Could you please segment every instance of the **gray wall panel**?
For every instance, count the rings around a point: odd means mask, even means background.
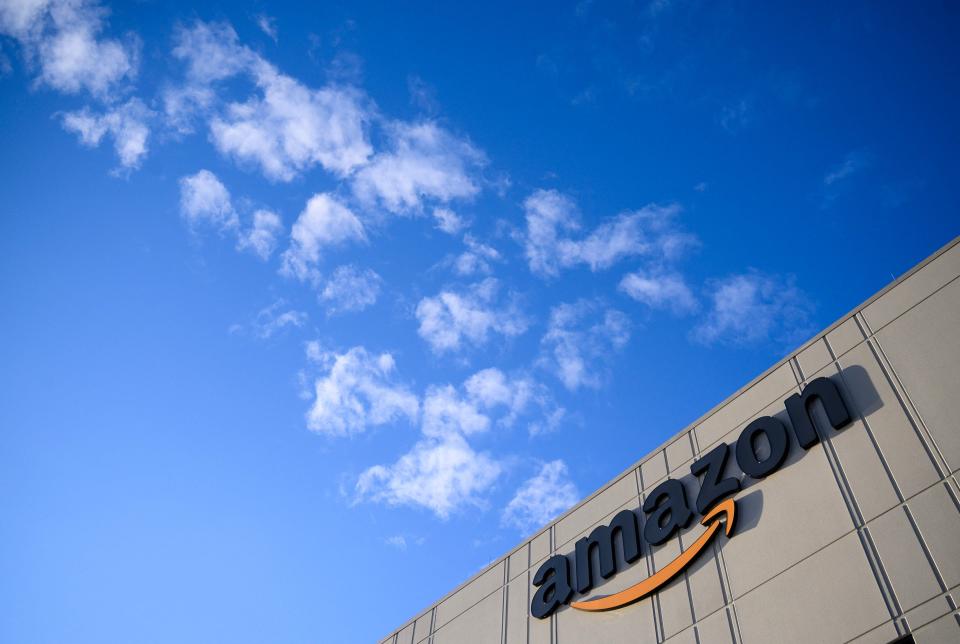
[[[557,629],[557,644],[578,644],[584,642],[599,641],[598,635],[602,633],[603,640],[610,642],[655,642],[654,618],[650,599],[646,599],[631,606],[629,611],[615,611],[588,613],[564,607],[556,613]]]
[[[530,588],[530,580],[525,576],[512,580],[508,588],[506,644],[513,644],[526,643],[529,614]]]
[[[851,425],[840,431],[824,430],[833,449],[854,497],[861,521],[866,522],[887,511],[902,500],[898,495],[888,468],[882,459],[868,422],[851,393],[854,385],[869,391],[870,383],[855,364],[845,370],[834,364],[810,376],[808,380],[818,377],[828,377],[836,382],[847,405],[852,410],[855,419]],[[821,408],[817,407],[815,414],[819,428],[830,428]]]
[[[955,613],[940,618],[928,625],[919,628],[915,633],[915,640],[916,644],[942,644],[960,641],[960,617]]]
[[[501,644],[503,589],[500,589],[437,629],[432,640],[434,644],[461,644],[465,642],[474,642],[478,644]]]
[[[956,401],[960,400],[960,378],[957,371],[960,364],[960,280],[955,280],[879,332],[878,337],[885,353],[952,472],[960,468],[960,433],[958,429]]]
[[[908,611],[938,594],[941,590],[911,523],[903,508],[898,506],[870,523],[868,528],[886,572],[893,586],[902,611]]]
[[[886,619],[888,614],[872,573],[863,556],[861,545],[856,534],[851,533],[795,565],[737,601],[740,626],[744,644],[831,642],[844,642],[867,632]]]
[[[414,628],[414,642],[418,644],[419,642],[423,641],[429,637],[432,619],[432,610],[417,618]]]
[[[857,347],[838,360],[844,372],[844,383],[856,407],[869,425],[882,454],[902,495],[908,497],[927,487],[939,478],[935,468],[928,454],[892,385],[869,344],[865,343]]]
[[[730,644],[735,643],[733,625],[728,610],[722,609],[700,619],[696,624],[698,639],[701,644]]]
[[[960,585],[960,516],[954,495],[950,494],[945,484],[937,484],[908,501],[908,506],[939,574],[948,589]]]

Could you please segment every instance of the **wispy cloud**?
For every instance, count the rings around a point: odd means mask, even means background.
[[[254,212],[252,218],[252,225],[246,230],[240,232],[238,238],[238,250],[249,250],[263,260],[268,259],[277,246],[277,239],[283,230],[282,218],[271,210],[259,209]]]
[[[361,433],[372,427],[404,420],[415,422],[419,414],[419,399],[396,379],[394,357],[390,353],[371,354],[363,347],[354,347],[344,353],[325,350],[315,341],[307,346],[308,357],[322,372],[313,382],[313,402],[307,414],[307,425],[311,430],[330,436],[348,436]]]
[[[291,327],[298,328],[302,327],[308,318],[307,313],[289,307],[287,301],[281,298],[259,311],[249,325],[249,330],[255,337],[266,340]],[[248,328],[242,324],[236,324],[230,327],[230,333],[245,334]]]
[[[131,33],[122,40],[100,36],[106,25],[107,9],[96,2],[61,0],[41,0],[32,2],[5,2],[0,5],[0,33],[16,40],[24,51],[27,60],[35,62],[37,69],[37,82],[65,93],[87,92],[100,99],[114,100],[123,83],[136,77],[139,60],[139,39]]]
[[[426,114],[433,115],[439,112],[439,104],[436,97],[436,92],[434,88],[422,78],[417,75],[410,75],[407,79],[407,86],[411,104],[423,111]]]
[[[379,274],[371,269],[361,269],[352,265],[345,265],[337,268],[332,275],[326,282],[320,294],[320,298],[327,306],[328,314],[333,315],[349,312],[358,312],[375,304],[379,296],[383,281]]]
[[[17,42],[29,69],[36,74],[35,83],[66,94],[84,95],[105,106],[98,109],[87,106],[59,115],[63,128],[76,134],[83,145],[96,148],[106,136],[111,138],[120,163],[112,174],[125,176],[140,166],[148,151],[148,141],[154,113],[139,99],[128,97],[139,66],[140,40],[134,33],[128,33],[121,39],[104,37],[109,10],[96,1],[40,0],[29,2],[0,2],[0,36],[7,36]]]
[[[325,249],[338,246],[350,242],[361,242],[366,241],[365,229],[358,217],[334,195],[327,193],[319,193],[311,197],[291,229],[291,245],[283,254],[282,274],[304,280],[316,282],[319,278],[317,266]]]
[[[393,213],[402,214],[421,211],[424,201],[428,200],[445,204],[456,199],[471,199],[481,190],[475,172],[487,163],[485,155],[467,141],[456,137],[432,121],[411,124],[400,122],[391,123],[388,128],[389,150],[376,155],[371,162],[357,173],[353,183],[353,191],[360,201],[370,207],[378,205]]]
[[[456,273],[462,276],[471,276],[477,274],[489,274],[492,269],[492,264],[502,261],[500,252],[488,245],[481,242],[468,233],[464,237],[463,242],[467,249],[453,259],[452,265]]]
[[[356,501],[372,501],[394,506],[405,505],[427,508],[440,518],[445,519],[452,513],[465,506],[483,507],[485,503],[484,494],[500,475],[502,467],[490,454],[474,451],[466,437],[489,430],[492,421],[472,402],[464,398],[456,388],[446,385],[431,387],[424,397],[421,429],[423,438],[392,465],[375,465],[366,470],[359,476],[355,487]]]
[[[566,414],[566,410],[557,404],[546,386],[525,374],[508,374],[496,368],[488,368],[477,372],[465,381],[464,386],[468,399],[480,409],[497,411],[502,414],[496,424],[507,427],[513,426],[521,416],[528,416],[527,430],[530,435],[535,436],[551,432],[559,426]]]
[[[235,229],[239,224],[238,216],[234,210],[230,194],[224,184],[210,170],[202,169],[194,174],[180,179],[180,213],[191,227],[208,226],[221,230]]]
[[[698,303],[692,291],[681,274],[674,272],[650,271],[636,271],[625,275],[619,284],[618,289],[633,299],[644,304],[653,309],[667,309],[678,315],[688,314],[697,310]]]
[[[576,390],[582,387],[598,388],[603,380],[611,355],[622,348],[629,341],[631,325],[628,316],[615,309],[601,307],[596,301],[580,300],[573,303],[563,303],[551,309],[548,329],[541,341],[541,352],[539,364],[558,377],[567,389]]]
[[[404,551],[407,549],[407,542],[406,538],[402,535],[393,535],[388,537],[384,541],[385,543],[399,550]]]
[[[255,20],[257,25],[263,33],[276,43],[278,40],[278,31],[275,17],[260,13],[255,18]]]
[[[561,459],[542,464],[536,475],[525,481],[517,490],[505,508],[501,516],[502,525],[515,528],[526,535],[543,526],[576,503],[581,496],[570,478],[567,466]]]
[[[418,334],[438,353],[457,351],[467,344],[477,346],[485,344],[493,333],[509,337],[520,335],[526,330],[528,322],[515,302],[510,301],[500,306],[497,302],[501,284],[494,278],[487,278],[462,291],[444,290],[435,296],[423,298],[416,307],[416,316],[419,322]]]
[[[537,190],[524,201],[526,217],[525,254],[531,271],[541,276],[557,276],[561,269],[584,264],[594,271],[605,269],[628,257],[643,257],[651,261],[673,260],[698,243],[695,237],[678,229],[673,221],[680,210],[677,205],[662,206],[651,204],[639,210],[624,212],[582,236],[574,236],[581,228],[579,214],[575,204],[570,198],[554,190]]]
[[[793,277],[764,274],[758,271],[751,271],[708,282],[710,307],[705,317],[691,332],[692,339],[703,344],[722,344],[742,346],[773,342],[786,349],[806,339],[814,331],[813,318],[814,306],[809,297],[796,286]]]
[[[872,156],[866,149],[861,149],[852,151],[845,155],[843,161],[829,169],[823,177],[822,186],[819,190],[820,194],[820,209],[830,208],[837,199],[847,190],[851,188],[851,182],[855,181],[855,177],[867,170],[872,162]]]
[[[450,235],[456,235],[468,225],[467,221],[449,208],[438,207],[433,210],[433,216],[436,221],[438,229]]]
[[[276,247],[277,239],[283,228],[282,220],[276,213],[265,209],[259,209],[254,212],[249,227],[243,227],[229,191],[216,175],[205,168],[194,174],[183,177],[179,180],[180,190],[180,214],[194,233],[205,228],[236,235],[236,248],[241,251],[250,251],[262,260],[268,259]]]
[[[328,85],[315,90],[281,72],[255,52],[239,43],[236,33],[227,23],[198,23],[178,31],[173,53],[185,66],[184,80],[168,87],[164,93],[165,110],[170,123],[180,131],[190,131],[197,117],[208,120],[211,140],[219,151],[246,167],[258,167],[269,180],[289,181],[317,164],[337,176],[345,176],[368,160],[373,151],[367,133],[370,116],[363,94],[348,86]],[[230,103],[217,110],[218,83],[243,73],[254,82],[255,93],[245,100]]]
[[[824,186],[831,186],[850,177],[856,173],[866,168],[870,160],[869,156],[865,151],[859,150],[848,153],[842,162],[827,172],[823,179]]]
[[[751,101],[745,98],[743,98],[726,105],[722,107],[718,116],[718,120],[721,126],[727,131],[731,133],[735,133],[745,128],[751,122],[753,109]]]
[[[401,505],[419,506],[428,509],[441,519],[447,519],[455,511],[466,506],[485,507],[483,495],[493,484],[501,473],[502,466],[485,453],[474,451],[462,435],[452,434],[437,438],[427,438],[417,443],[411,451],[399,458],[397,462],[390,466],[376,465],[364,471],[358,479],[356,490],[358,500],[369,500],[394,506]]]
[[[97,148],[106,135],[111,138],[122,169],[129,170],[138,168],[147,154],[150,131],[149,123],[154,117],[154,113],[135,97],[123,103],[98,112],[86,107],[79,110],[65,113],[61,116],[62,126],[68,131],[75,133],[83,145]]]
[[[364,501],[426,508],[443,520],[466,507],[487,507],[487,494],[501,475],[504,466],[499,459],[488,452],[476,451],[468,441],[495,428],[513,427],[521,416],[530,420],[529,431],[533,434],[563,416],[563,409],[555,405],[546,388],[524,374],[510,375],[492,367],[474,373],[459,388],[449,384],[428,386],[421,408],[421,439],[393,464],[372,466],[361,473],[356,482],[354,502]]]

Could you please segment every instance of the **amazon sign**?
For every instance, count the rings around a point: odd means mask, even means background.
[[[668,478],[649,493],[641,509],[644,517],[642,532],[635,511],[625,510],[614,516],[609,525],[598,526],[589,535],[577,541],[574,554],[575,573],[571,582],[570,558],[566,555],[553,555],[537,570],[532,583],[537,589],[531,604],[531,615],[541,619],[546,618],[562,605],[567,604],[575,591],[582,596],[591,590],[593,575],[591,553],[597,550],[600,576],[605,580],[616,574],[615,537],[620,536],[624,561],[630,564],[641,557],[643,541],[652,546],[664,543],[678,531],[689,526],[695,512],[702,516],[701,523],[707,527],[700,537],[675,559],[641,582],[615,594],[571,602],[572,608],[588,611],[612,610],[629,604],[658,590],[684,570],[710,543],[723,525],[725,534],[731,536],[735,528],[736,500],[732,496],[741,489],[740,477],[723,477],[732,447],[724,442],[691,464],[690,471],[701,484],[692,509],[681,481]],[[765,478],[778,470],[786,458],[790,442],[787,427],[771,415],[756,419],[745,427],[733,447],[736,464],[745,475],[757,479]],[[811,406],[816,400],[820,402],[833,429],[840,429],[851,423],[851,415],[833,382],[824,377],[810,381],[802,391],[787,398],[784,403],[797,442],[803,450],[808,450],[819,441],[811,413]]]

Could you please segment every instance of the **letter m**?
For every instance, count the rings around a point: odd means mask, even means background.
[[[576,588],[579,593],[584,593],[592,588],[591,548],[596,547],[598,551],[601,577],[605,579],[613,575],[615,571],[614,535],[619,532],[623,546],[624,560],[629,563],[640,557],[640,543],[636,516],[632,510],[623,510],[614,517],[609,526],[602,525],[594,529],[588,537],[581,538],[575,545],[576,567]]]
[[[819,441],[811,413],[811,404],[818,399],[822,404],[828,420],[833,429],[839,429],[851,422],[852,418],[835,384],[827,378],[821,377],[813,380],[804,387],[800,394],[794,394],[785,401],[785,406],[799,444],[807,450]]]

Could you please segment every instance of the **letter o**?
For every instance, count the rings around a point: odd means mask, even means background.
[[[750,476],[757,479],[764,478],[778,469],[786,457],[788,446],[788,436],[787,431],[783,423],[773,417],[765,416],[755,420],[746,427],[738,438],[736,446],[736,460],[741,470]],[[770,454],[762,460],[757,456],[755,448],[755,439],[762,434],[766,436],[770,447]]]

